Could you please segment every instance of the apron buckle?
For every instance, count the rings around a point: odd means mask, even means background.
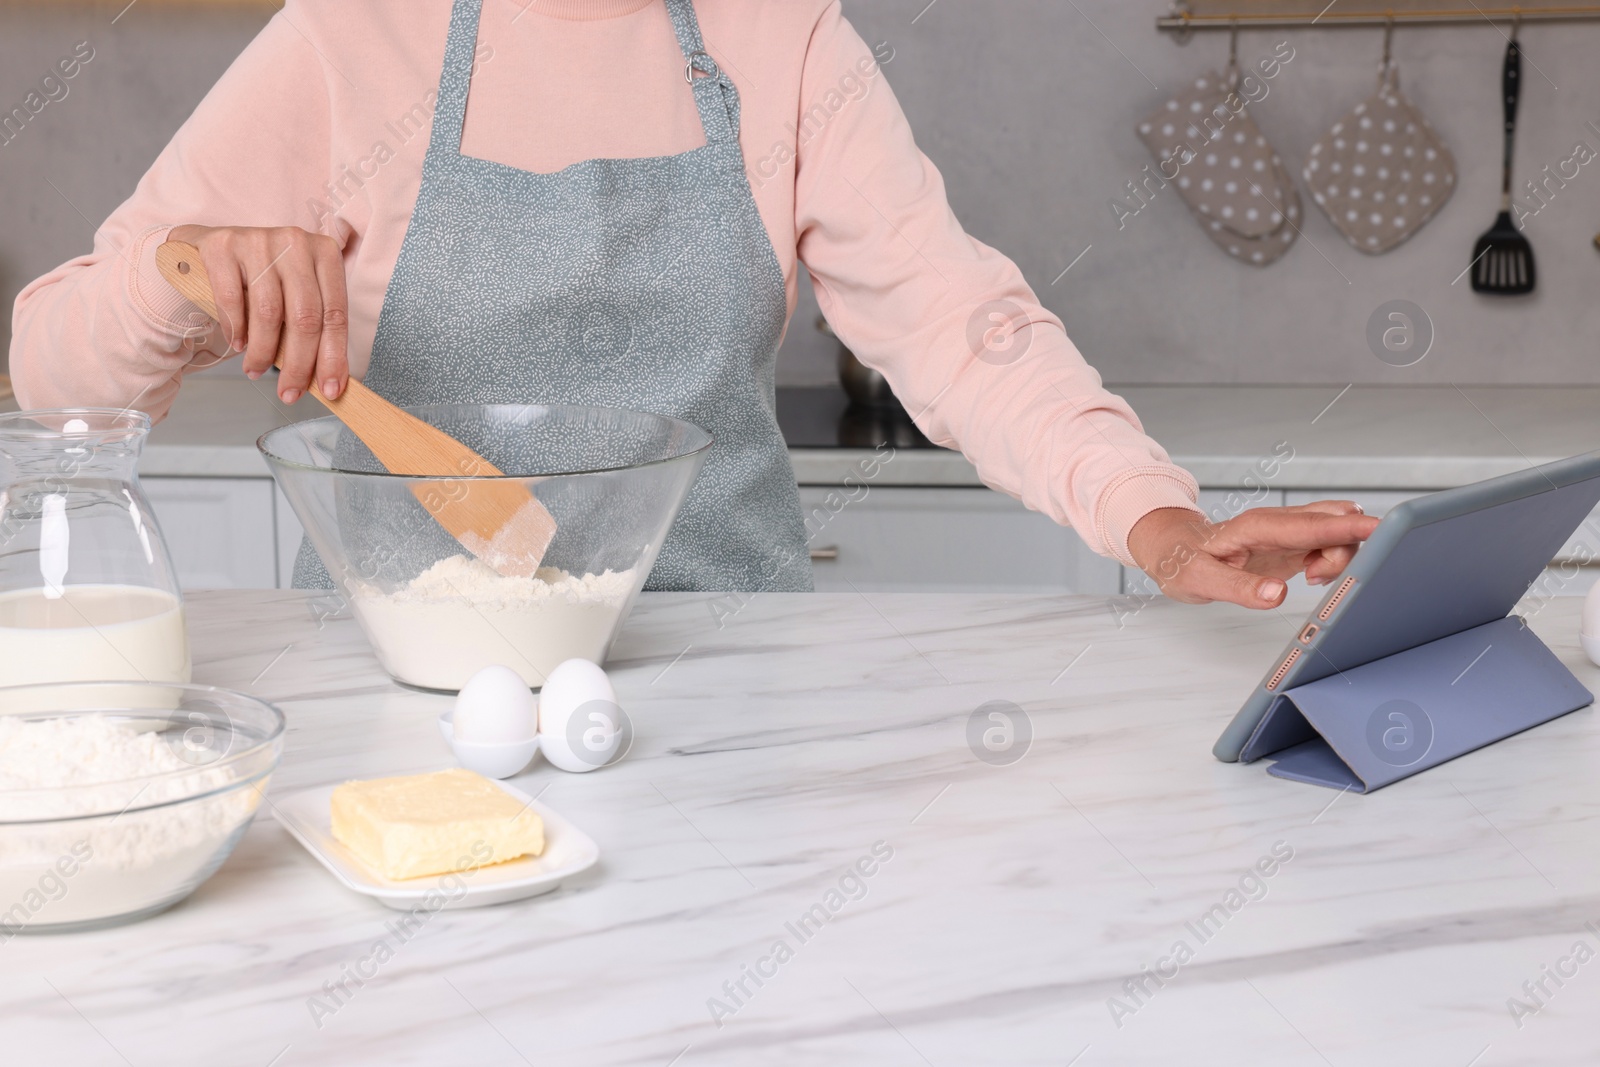
[[[692,85],[694,81],[694,70],[699,69],[709,77],[720,77],[720,69],[712,56],[704,51],[695,51],[689,55],[686,63],[685,74],[686,82]],[[697,61],[703,59],[709,65],[709,69],[697,68]]]

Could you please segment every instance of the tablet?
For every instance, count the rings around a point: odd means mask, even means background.
[[[1215,757],[1234,763],[1276,696],[1285,690],[1506,617],[1600,500],[1600,452],[1594,452],[1403,502],[1390,511],[1315,609],[1311,611],[1214,746]]]

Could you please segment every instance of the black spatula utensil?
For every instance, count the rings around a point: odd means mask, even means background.
[[[1520,49],[1514,32],[1506,51],[1503,69],[1504,145],[1501,210],[1492,228],[1476,240],[1470,269],[1472,289],[1480,293],[1498,295],[1520,295],[1533,291],[1536,280],[1535,262],[1531,246],[1511,218],[1511,182],[1514,136],[1521,75]]]

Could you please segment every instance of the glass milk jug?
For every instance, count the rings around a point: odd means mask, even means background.
[[[137,480],[135,465],[152,424],[141,411],[88,408],[29,411],[0,415],[0,686],[83,680],[189,682],[190,661],[181,596],[167,546]]]

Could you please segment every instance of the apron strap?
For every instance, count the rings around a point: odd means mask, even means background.
[[[429,153],[459,155],[482,5],[482,0],[454,0],[430,138]]]
[[[738,90],[704,48],[692,0],[664,0],[685,60],[685,78],[689,79],[708,144],[737,143],[740,114]],[[454,0],[430,139],[430,152],[459,154],[483,0]]]
[[[685,76],[690,82],[708,144],[737,142],[740,116],[740,104],[737,89],[710,54],[705,50],[692,0],[664,0],[685,60]],[[695,71],[705,76],[697,77]]]

